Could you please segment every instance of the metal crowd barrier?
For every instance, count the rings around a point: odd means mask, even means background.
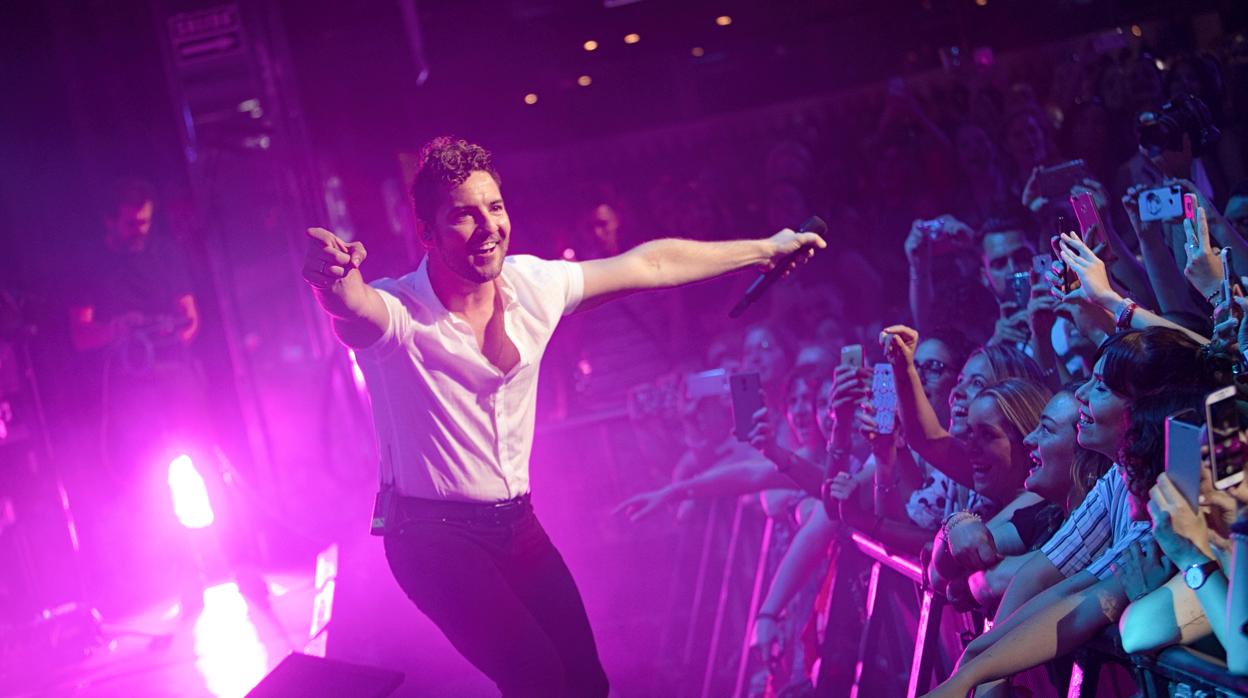
[[[1126,668],[1139,686],[1143,698],[1227,698],[1233,696],[1248,696],[1248,676],[1231,675],[1223,660],[1187,647],[1175,646],[1153,653],[1126,654],[1122,649],[1115,626],[1111,628],[1075,652],[1073,668],[1065,691],[1068,698],[1090,698],[1097,695],[1097,687],[1102,670],[1106,665],[1115,664]],[[911,698],[924,694],[933,687],[934,667],[937,656],[940,619],[948,600],[923,585],[923,571],[916,561],[890,552],[884,544],[855,531],[850,538],[858,550],[872,560],[867,597],[866,624],[862,633],[851,696],[868,695],[860,691],[863,667],[878,631],[877,624],[873,622],[880,573],[886,569],[914,583],[921,595],[914,650],[911,660],[906,697]]]

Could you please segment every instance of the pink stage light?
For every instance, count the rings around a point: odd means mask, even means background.
[[[194,640],[195,668],[203,678],[209,694],[223,698],[244,696],[263,678],[270,668],[268,651],[249,615],[247,605],[236,584],[231,582],[211,587],[204,591],[204,612],[198,617],[192,632]]]
[[[169,465],[168,480],[175,512],[181,524],[190,529],[198,529],[210,526],[214,521],[214,516],[203,477],[197,471],[188,455],[182,454],[172,460]]]

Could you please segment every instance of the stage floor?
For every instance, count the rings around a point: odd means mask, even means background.
[[[312,570],[303,573],[266,575],[269,597],[267,606],[246,600],[233,580],[217,584],[204,590],[203,612],[183,618],[177,600],[168,600],[131,617],[103,620],[104,640],[91,648],[83,659],[16,673],[0,690],[0,695],[92,698],[119,697],[212,697],[243,696],[291,651],[302,651],[308,640],[315,592]]]

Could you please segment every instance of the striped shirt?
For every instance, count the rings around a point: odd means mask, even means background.
[[[1062,526],[1042,548],[1043,555],[1067,578],[1085,569],[1101,580],[1111,575],[1111,566],[1128,547],[1150,534],[1151,528],[1149,522],[1132,521],[1125,478],[1118,465],[1106,472]]]

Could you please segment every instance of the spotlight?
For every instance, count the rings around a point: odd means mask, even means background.
[[[583,45],[584,50],[590,52],[595,51],[599,45],[597,41],[593,40],[586,40]]]
[[[592,80],[591,76],[587,75],[582,75],[577,78],[577,84],[582,87],[587,87],[592,84]]]
[[[988,4],[988,0],[975,0],[976,5],[980,7],[984,7]]]
[[[635,44],[639,42],[641,37],[636,33],[630,33],[624,36],[624,42],[627,44]]]
[[[705,52],[702,46],[696,46],[691,49],[691,55],[695,57],[700,57],[704,56]]]
[[[169,463],[168,482],[176,516],[185,527],[192,529],[206,528],[214,522],[214,516],[203,477],[195,468],[190,457],[183,453]]]
[[[533,105],[537,103],[538,99],[538,95],[534,93],[529,93],[524,96],[524,100],[525,104],[529,105]]]
[[[731,25],[733,20],[730,16],[724,15],[716,17],[715,21],[718,26],[725,27]]]
[[[1142,29],[1139,24],[1131,26],[1131,32],[1133,36],[1137,37],[1142,37]]]

